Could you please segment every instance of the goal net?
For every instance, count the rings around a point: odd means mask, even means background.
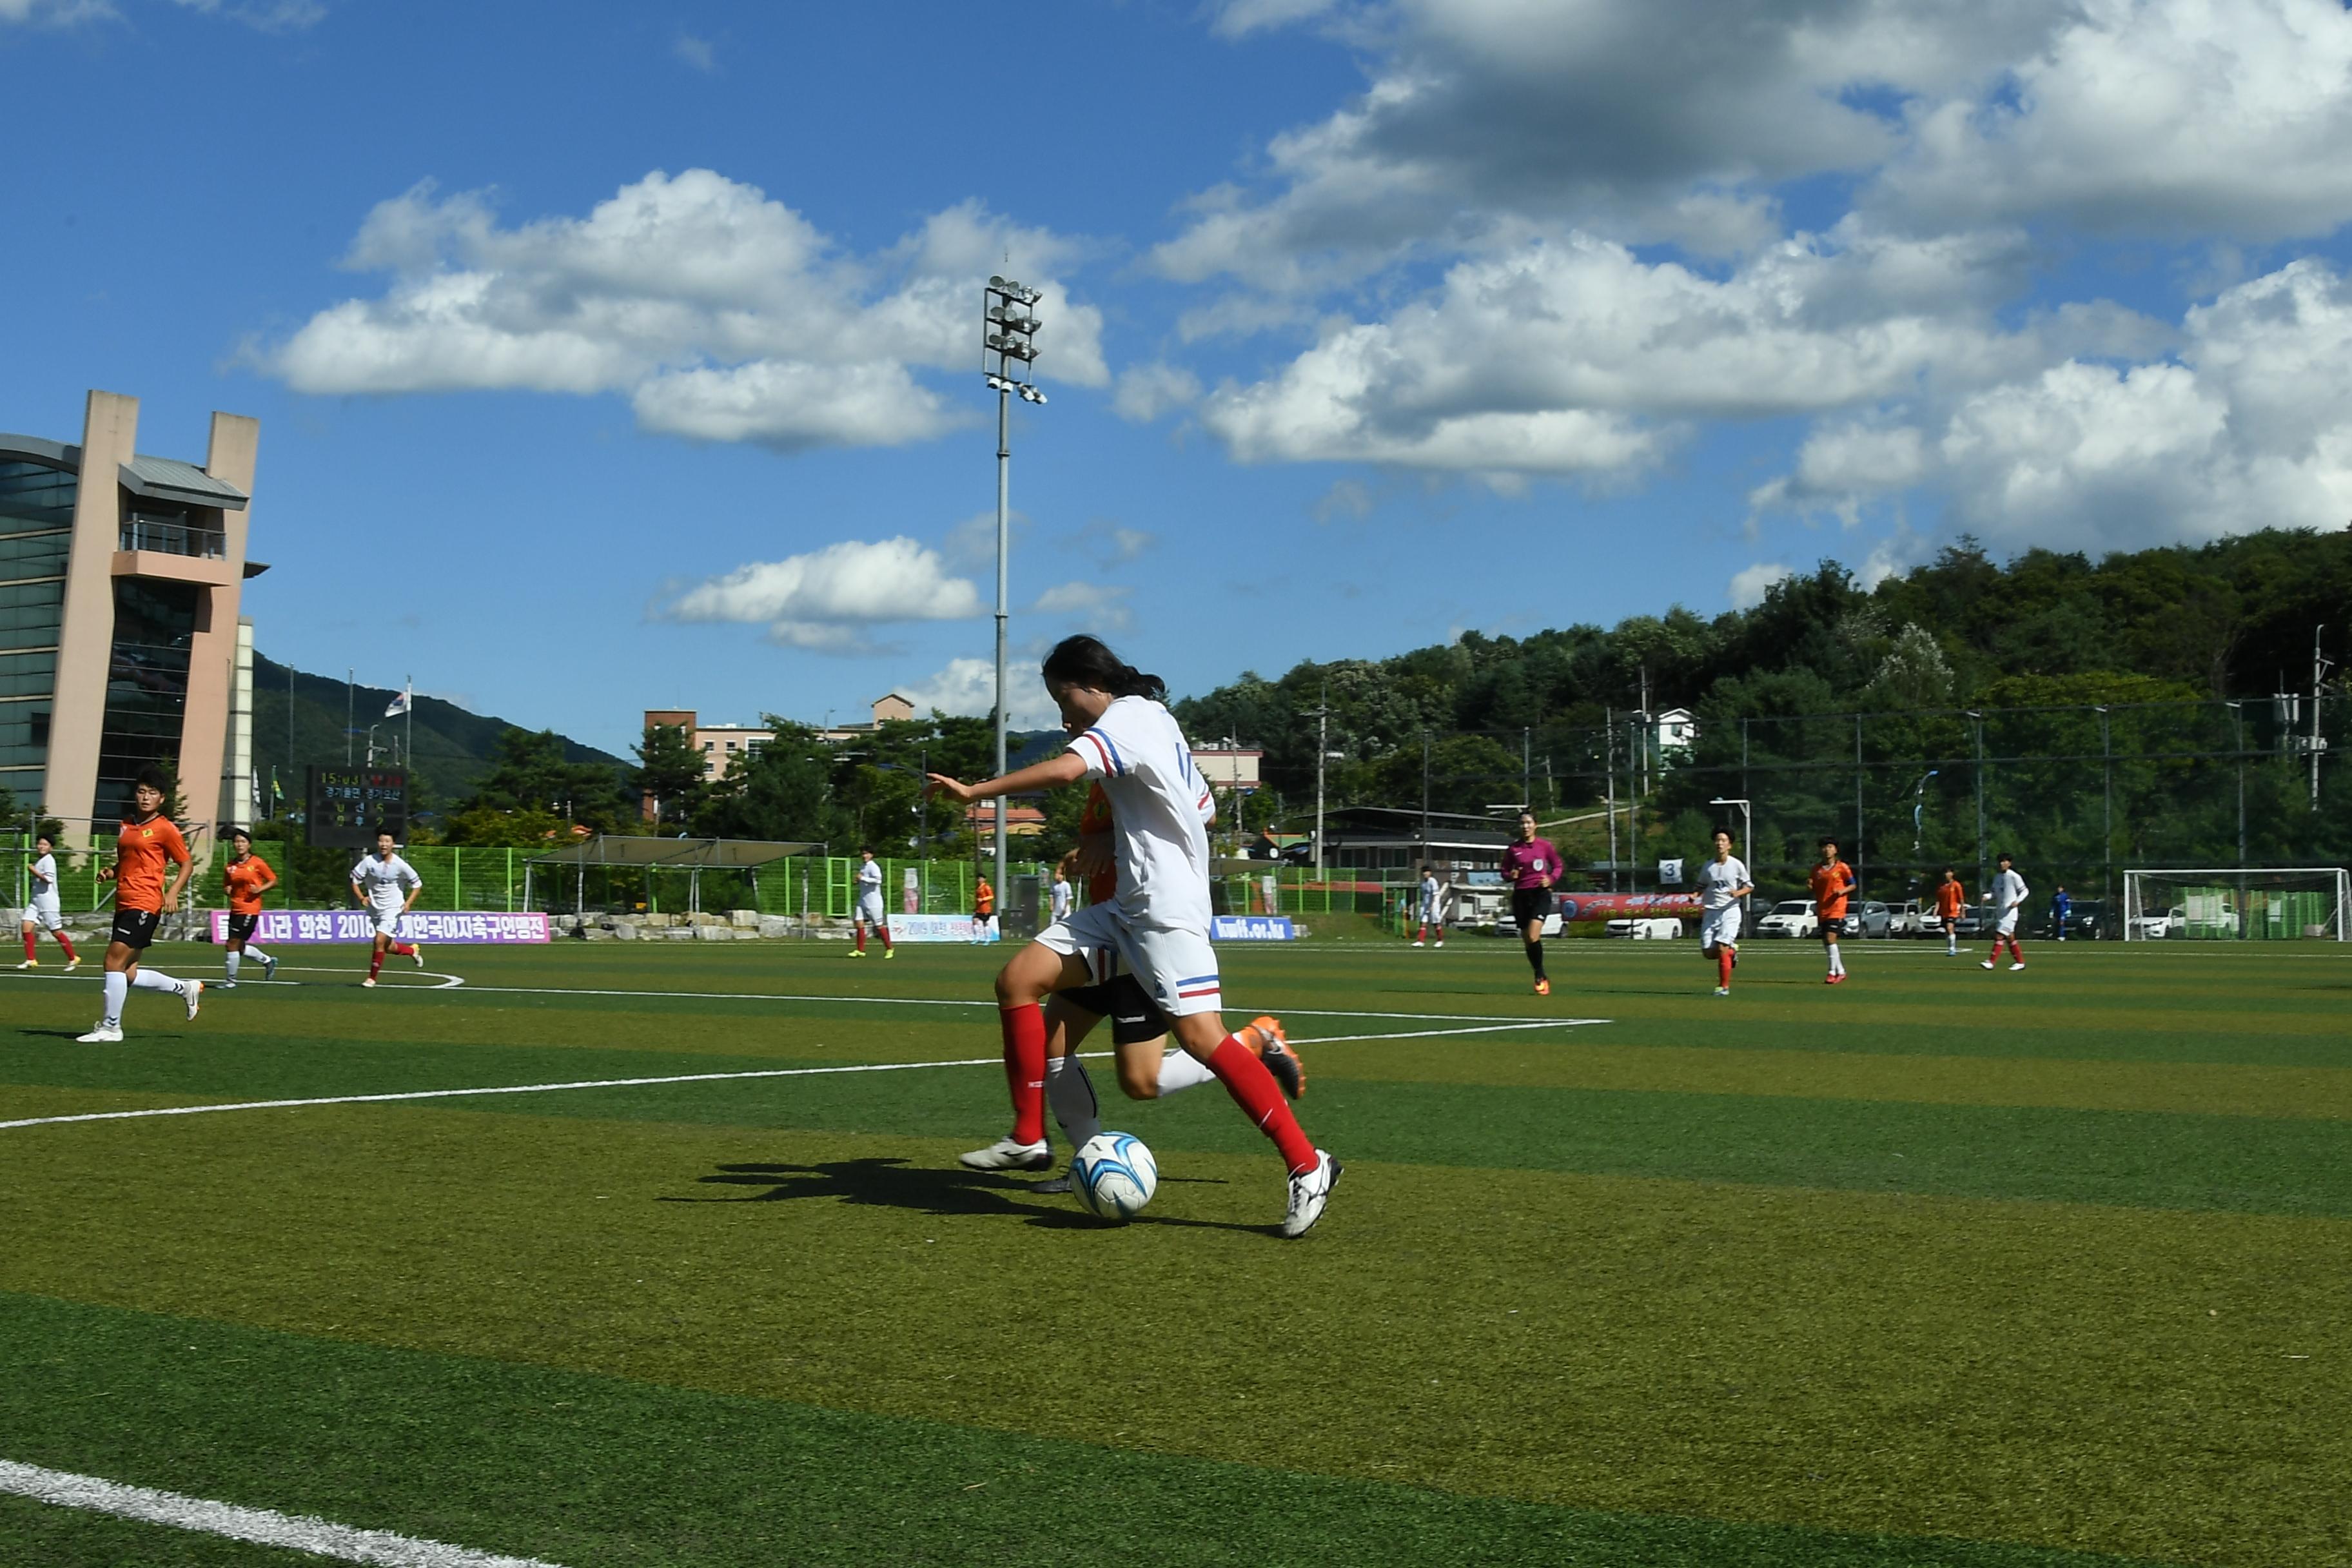
[[[2342,868],[2273,868],[2128,869],[2123,873],[2125,941],[2180,940],[2225,941],[2347,940],[2347,903],[2352,903],[2352,873]]]

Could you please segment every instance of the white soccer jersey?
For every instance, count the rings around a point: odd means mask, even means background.
[[[397,853],[386,859],[381,859],[372,854],[364,858],[353,870],[351,879],[359,886],[369,906],[378,910],[397,910],[404,900],[406,889],[422,888],[421,876]]]
[[[2005,914],[2021,906],[2030,894],[2030,890],[2021,876],[2013,869],[1997,873],[1993,884],[1993,900],[1996,915]]]
[[[1434,877],[1424,877],[1420,887],[1420,910],[1423,920],[1433,920],[1437,914],[1440,899],[1440,887]]]
[[[1748,869],[1735,855],[1719,862],[1711,858],[1702,864],[1696,877],[1704,911],[1712,913],[1727,907],[1738,907],[1737,889],[1751,885]]]
[[[1207,824],[1214,818],[1213,795],[1194,768],[1190,749],[1177,721],[1162,704],[1132,695],[1115,700],[1093,726],[1075,738],[1068,746],[1086,764],[1086,776],[1099,779],[1110,804],[1117,850],[1118,902],[1129,921],[1139,926],[1207,931],[1211,919]]]
[[[861,863],[856,875],[861,897],[870,894],[878,899],[881,895],[884,878],[882,867],[878,861],[869,860]]]
[[[1058,921],[1067,918],[1073,907],[1073,892],[1069,883],[1065,879],[1056,879],[1051,886],[1051,916],[1054,921]]]

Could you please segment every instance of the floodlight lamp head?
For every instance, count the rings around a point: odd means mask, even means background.
[[[1019,389],[1020,395],[1024,401],[1040,405],[1045,405],[1047,400],[1045,395],[1033,386],[1024,384]]]
[[[988,286],[992,289],[1003,290],[1008,287],[1006,279],[998,275],[992,275],[988,280]]]

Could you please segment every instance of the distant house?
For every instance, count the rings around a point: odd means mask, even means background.
[[[1698,731],[1694,715],[1687,710],[1675,707],[1654,715],[1655,735],[1654,742],[1661,766],[1671,767],[1686,761],[1696,745]]]
[[[871,721],[862,724],[826,725],[818,729],[818,739],[835,744],[872,736],[884,723],[908,721],[917,717],[914,702],[903,694],[893,691],[875,700],[870,705]]]
[[[644,710],[644,726],[662,725],[685,730],[691,744],[704,756],[703,776],[706,782],[715,782],[725,774],[729,764],[737,755],[755,755],[772,734],[764,725],[751,726],[730,723],[701,724],[695,710]],[[653,814],[649,799],[644,813],[649,821]]]
[[[1043,834],[1046,827],[1045,813],[1038,807],[1008,803],[1006,810],[1008,837],[1035,837]],[[967,829],[974,835],[976,840],[993,840],[995,806],[993,800],[968,805],[965,816]]]

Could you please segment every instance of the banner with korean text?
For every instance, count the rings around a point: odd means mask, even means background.
[[[398,928],[399,940],[445,944],[544,944],[551,940],[546,914],[454,911],[412,911],[401,918]],[[263,947],[307,943],[362,943],[373,940],[373,914],[363,910],[293,910],[262,911],[252,942]],[[224,945],[227,939],[227,911],[211,910],[211,942]]]

